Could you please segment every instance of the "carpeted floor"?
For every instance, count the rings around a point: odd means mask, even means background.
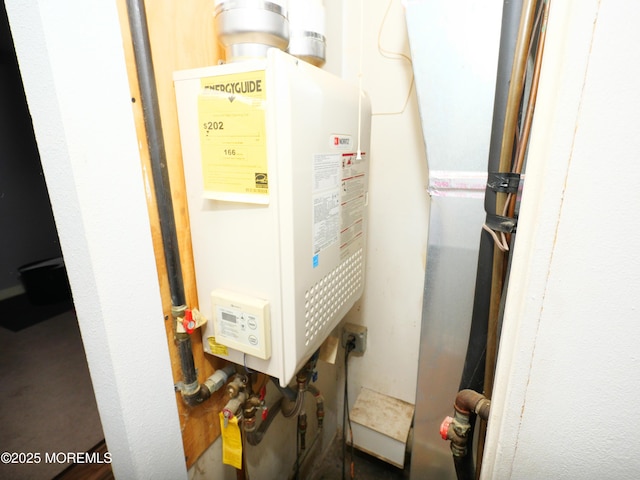
[[[68,310],[45,320],[36,316],[25,316],[25,322],[32,325],[14,331],[3,325],[0,329],[0,452],[38,453],[41,460],[36,463],[34,455],[30,464],[0,463],[0,478],[4,480],[50,480],[68,467],[69,463],[45,462],[45,455],[58,452],[87,452],[104,439],[79,330],[74,311]],[[0,315],[5,318],[6,310],[2,310]]]

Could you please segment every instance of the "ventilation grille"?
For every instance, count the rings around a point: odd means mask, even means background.
[[[327,326],[352,295],[360,289],[362,281],[362,248],[343,261],[336,269],[335,269],[318,281],[305,292],[305,345],[309,345]]]

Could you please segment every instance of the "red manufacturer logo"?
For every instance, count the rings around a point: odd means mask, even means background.
[[[337,145],[335,146],[339,145],[340,142],[339,137],[334,137],[334,145]]]

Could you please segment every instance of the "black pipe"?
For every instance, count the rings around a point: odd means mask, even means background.
[[[183,315],[186,308],[186,300],[177,235],[164,140],[146,16],[144,0],[127,0],[127,7],[140,93],[146,134],[150,157],[151,169],[157,206],[172,306],[172,317],[177,318]],[[176,337],[183,379],[182,395],[186,404],[190,406],[198,405],[211,396],[211,391],[205,386],[199,385],[193,355],[190,335],[178,333]]]
[[[141,98],[141,102],[150,157],[152,174],[158,211],[160,220],[160,226],[171,297],[173,306],[181,306],[186,304],[183,276],[182,275],[176,225],[174,215],[160,112],[144,4],[144,0],[127,0],[128,15]]]
[[[469,340],[459,390],[470,389],[482,392],[484,383],[485,360],[493,261],[494,241],[488,233],[483,230],[481,232],[472,318]],[[504,0],[503,7],[500,42],[489,153],[488,160],[488,172],[497,172],[499,165],[502,140],[511,72],[522,7],[522,0],[513,1]],[[485,211],[495,214],[496,192],[488,186],[485,190]]]
[[[277,379],[270,377],[274,382],[283,396],[278,399],[268,410],[266,418],[262,421],[257,429],[245,430],[247,442],[251,445],[255,446],[259,444],[262,440],[272,422],[282,410],[282,404],[289,395],[293,395],[293,401],[298,395],[288,387],[284,389],[277,383]],[[314,396],[316,400],[316,416],[318,424],[318,429],[322,430],[323,426],[324,412],[324,398],[318,389],[311,384],[306,387]]]
[[[464,365],[458,390],[469,389],[482,392],[484,388],[485,369],[492,277],[493,259],[495,245],[491,236],[482,229],[480,239],[475,289],[470,332]],[[504,0],[503,5],[499,51],[489,152],[487,169],[489,173],[498,172],[499,166],[509,87],[522,8],[523,0]],[[475,467],[472,454],[459,457],[453,456],[458,480],[475,478]],[[495,212],[496,192],[488,186],[485,190],[485,212],[494,214],[502,212]],[[475,426],[475,415],[470,416],[469,444],[472,444]]]
[[[470,336],[459,390],[470,389],[482,392],[484,381],[486,345],[493,258],[494,243],[490,235],[483,230],[481,236]],[[511,71],[522,8],[522,0],[504,0],[499,53],[488,164],[488,172],[494,172],[498,170]],[[490,213],[495,213],[495,205],[496,191],[486,187],[485,194],[485,210]]]
[[[266,432],[273,421],[281,411],[281,407],[283,399],[281,396],[268,410],[267,416],[261,423],[259,427],[255,430],[250,432],[246,432],[246,437],[247,441],[250,445],[255,446],[259,444],[262,440]]]
[[[462,456],[453,456],[457,480],[475,480],[475,467],[472,455],[466,455]],[[472,434],[474,432],[469,432]]]
[[[192,347],[191,340],[188,334],[182,334],[184,335],[177,334],[177,344],[180,358],[181,370],[184,372],[183,381],[186,387],[198,381],[197,380],[196,370],[192,353]]]
[[[486,355],[486,347],[488,332],[488,322],[494,246],[494,242],[490,234],[482,230],[480,238],[480,243],[478,257],[476,282],[469,337],[464,365],[458,390],[469,389],[479,391],[483,390]]]
[[[509,87],[515,52],[516,43],[522,11],[523,0],[504,0],[503,7],[500,39],[493,112],[488,163],[488,172],[497,172],[499,168],[503,134],[508,98]],[[496,194],[494,190],[487,188],[485,192],[485,212],[502,214],[500,212],[495,212]]]
[[[281,387],[277,378],[269,376],[270,379],[281,394],[285,397],[291,402],[295,402],[297,397],[298,393],[289,387]]]
[[[176,338],[180,360],[181,369],[183,376],[182,394],[183,400],[188,406],[195,406],[202,403],[210,397],[212,392],[207,388],[198,382],[197,374],[192,351],[192,345],[190,335],[186,334],[176,334]]]

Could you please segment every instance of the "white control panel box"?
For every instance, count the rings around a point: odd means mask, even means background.
[[[269,305],[268,301],[218,289],[212,292],[211,298],[214,326],[214,335],[217,343],[246,353],[262,359],[268,359],[271,355],[271,346],[269,312]]]
[[[349,82],[276,49],[270,49],[266,58],[174,73],[174,78],[200,312],[211,319],[202,330],[205,351],[280,379],[281,384],[286,386],[363,293],[368,209],[369,150],[371,111],[368,99],[353,82]]]

